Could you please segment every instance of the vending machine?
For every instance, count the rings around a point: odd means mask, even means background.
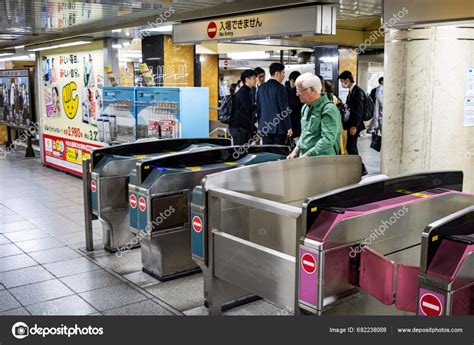
[[[97,120],[97,124],[100,141],[111,144],[116,144],[134,142],[137,138],[136,121],[136,87],[104,87],[103,92],[103,110],[100,116]]]
[[[137,138],[153,137],[162,138],[196,138],[209,136],[209,92],[208,88],[194,87],[136,87]]]

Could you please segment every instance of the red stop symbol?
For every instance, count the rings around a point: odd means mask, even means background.
[[[97,189],[96,180],[91,180],[91,191],[95,193]]]
[[[217,26],[215,22],[210,22],[208,25],[207,29],[207,33],[209,37],[211,39],[215,37],[217,33]]]
[[[133,194],[131,194],[129,199],[129,203],[131,207],[135,209],[137,205],[137,199],[135,195]]]
[[[202,221],[199,216],[194,216],[192,220],[192,226],[195,232],[200,233],[202,230]]]
[[[140,197],[139,202],[139,207],[140,211],[144,212],[146,209],[146,203],[144,198],[142,197]]]
[[[429,293],[425,293],[420,299],[419,306],[424,315],[429,316],[441,316],[443,312],[443,307],[441,302],[439,298],[433,294]]]
[[[316,270],[316,261],[313,255],[309,254],[310,253],[306,253],[302,256],[301,261],[301,266],[305,272],[309,274],[313,274]]]

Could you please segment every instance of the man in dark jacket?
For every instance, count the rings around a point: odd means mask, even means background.
[[[289,79],[286,85],[286,90],[288,97],[288,104],[291,111],[291,126],[293,133],[293,138],[298,138],[301,134],[301,111],[303,104],[300,99],[301,98],[297,95],[296,86],[296,79],[302,74],[298,71],[294,71],[289,74]]]
[[[283,145],[287,142],[287,138],[292,136],[290,113],[291,111],[288,106],[288,100],[285,88],[281,83],[285,77],[285,66],[280,63],[272,63],[269,67],[271,78],[260,87],[258,91],[257,102],[258,132],[262,137],[263,144],[279,144]]]
[[[350,90],[346,102],[350,113],[348,121],[344,124],[343,128],[348,131],[348,135],[346,148],[349,155],[359,155],[357,145],[360,132],[364,130],[365,126],[363,121],[363,117],[365,109],[365,100],[366,94],[363,89],[356,85],[352,73],[349,71],[345,71],[340,74],[338,78],[341,82],[342,87]],[[362,175],[366,175],[368,173],[363,163],[362,170]]]
[[[229,125],[229,130],[232,137],[234,145],[243,145],[250,142],[256,131],[255,124],[255,116],[256,106],[253,100],[252,90],[250,90],[256,86],[256,73],[252,70],[249,69],[244,71],[241,75],[242,86],[234,96],[232,114]]]

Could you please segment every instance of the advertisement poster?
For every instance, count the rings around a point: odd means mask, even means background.
[[[103,52],[102,45],[97,43],[86,45],[84,50],[79,48],[44,53],[41,57],[41,84],[42,120],[44,153],[44,163],[75,174],[82,174],[82,159],[89,157],[93,149],[104,145],[99,139],[97,124],[97,119],[101,112],[103,106],[102,91],[104,83]]]
[[[31,104],[29,69],[22,69],[20,70],[0,70],[0,122],[20,127],[27,128],[33,124]]]
[[[326,63],[322,62],[321,64],[320,62],[320,75],[326,80],[332,80],[333,76],[333,64],[331,63]]]

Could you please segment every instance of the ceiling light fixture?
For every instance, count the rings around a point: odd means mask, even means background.
[[[270,56],[270,54],[264,51],[251,51],[249,52],[241,52],[229,53],[228,52],[227,57],[232,59],[235,60],[239,60],[260,59],[268,59]]]
[[[38,45],[34,45],[28,46],[27,45],[26,50],[34,52],[37,51],[47,50],[66,47],[81,45],[92,43],[93,39],[89,37],[79,37],[73,39],[58,41],[54,41],[49,43]]]
[[[154,32],[171,32],[172,30],[172,25],[167,25],[163,26],[150,28],[144,28],[139,31]]]

